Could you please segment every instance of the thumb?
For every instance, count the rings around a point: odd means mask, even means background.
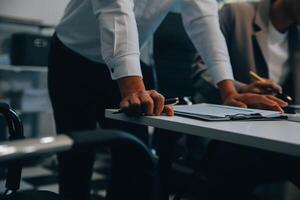
[[[173,106],[169,105],[165,105],[164,107],[164,111],[162,112],[166,113],[167,116],[173,116],[174,114]]]

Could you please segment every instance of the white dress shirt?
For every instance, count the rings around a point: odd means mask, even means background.
[[[71,0],[66,9],[64,16],[56,30],[58,38],[68,47],[74,51],[93,61],[107,64],[110,69],[112,79],[117,79],[128,76],[142,76],[140,66],[139,58],[140,54],[139,49],[153,33],[157,28],[177,0]],[[228,79],[233,79],[232,71],[225,40],[219,28],[218,13],[218,6],[216,0],[180,0],[183,20],[184,25],[196,48],[208,66],[215,83]]]
[[[289,55],[288,46],[288,32],[282,33],[277,30],[273,25],[272,22],[269,22],[268,46],[269,52],[269,53],[267,61],[269,72],[269,78],[275,82],[279,84],[282,84],[285,80],[289,72],[290,68],[288,62]]]

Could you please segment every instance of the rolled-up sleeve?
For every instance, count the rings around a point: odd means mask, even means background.
[[[134,0],[91,0],[92,2],[93,11],[98,20],[100,31],[101,54],[104,60],[108,66],[113,80],[129,76],[142,76],[139,58],[140,58],[138,32],[134,12]]]
[[[229,57],[227,48],[225,40],[220,29],[218,11],[218,5],[216,0],[182,0],[182,10],[183,22],[187,32],[194,44],[199,53],[208,67],[214,82],[216,84],[223,80],[233,80],[233,75]]]

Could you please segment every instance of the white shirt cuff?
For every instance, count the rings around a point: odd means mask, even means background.
[[[137,76],[142,77],[139,55],[134,54],[132,55],[128,55],[116,58],[114,58],[107,62],[111,76],[112,79],[115,80],[125,77],[132,76]]]
[[[208,69],[213,79],[214,84],[216,84],[224,80],[234,80],[233,74],[231,70],[227,70],[232,68],[231,67],[231,66],[226,63],[219,63],[219,64],[209,67]]]

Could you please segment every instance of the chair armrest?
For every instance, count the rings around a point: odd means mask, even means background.
[[[3,142],[0,143],[0,162],[9,162],[7,161],[22,159],[39,155],[47,153],[54,153],[62,151],[70,150],[71,149],[73,144],[73,140],[68,136],[64,135],[58,135],[60,136],[52,137],[46,137],[34,139],[26,139]]]
[[[116,147],[121,148],[127,148],[130,150],[141,152],[146,162],[150,162],[151,162],[152,155],[148,149],[140,140],[133,136],[127,133],[115,130],[105,130],[100,129],[95,131],[86,131],[74,132],[67,135],[61,134],[57,136],[53,137],[45,137],[34,139],[27,139],[17,140],[5,142],[0,143],[0,162],[6,162],[12,160],[21,159],[25,158],[39,155],[47,153],[53,153],[70,150],[87,146],[95,146],[100,145],[109,146],[112,148]]]

